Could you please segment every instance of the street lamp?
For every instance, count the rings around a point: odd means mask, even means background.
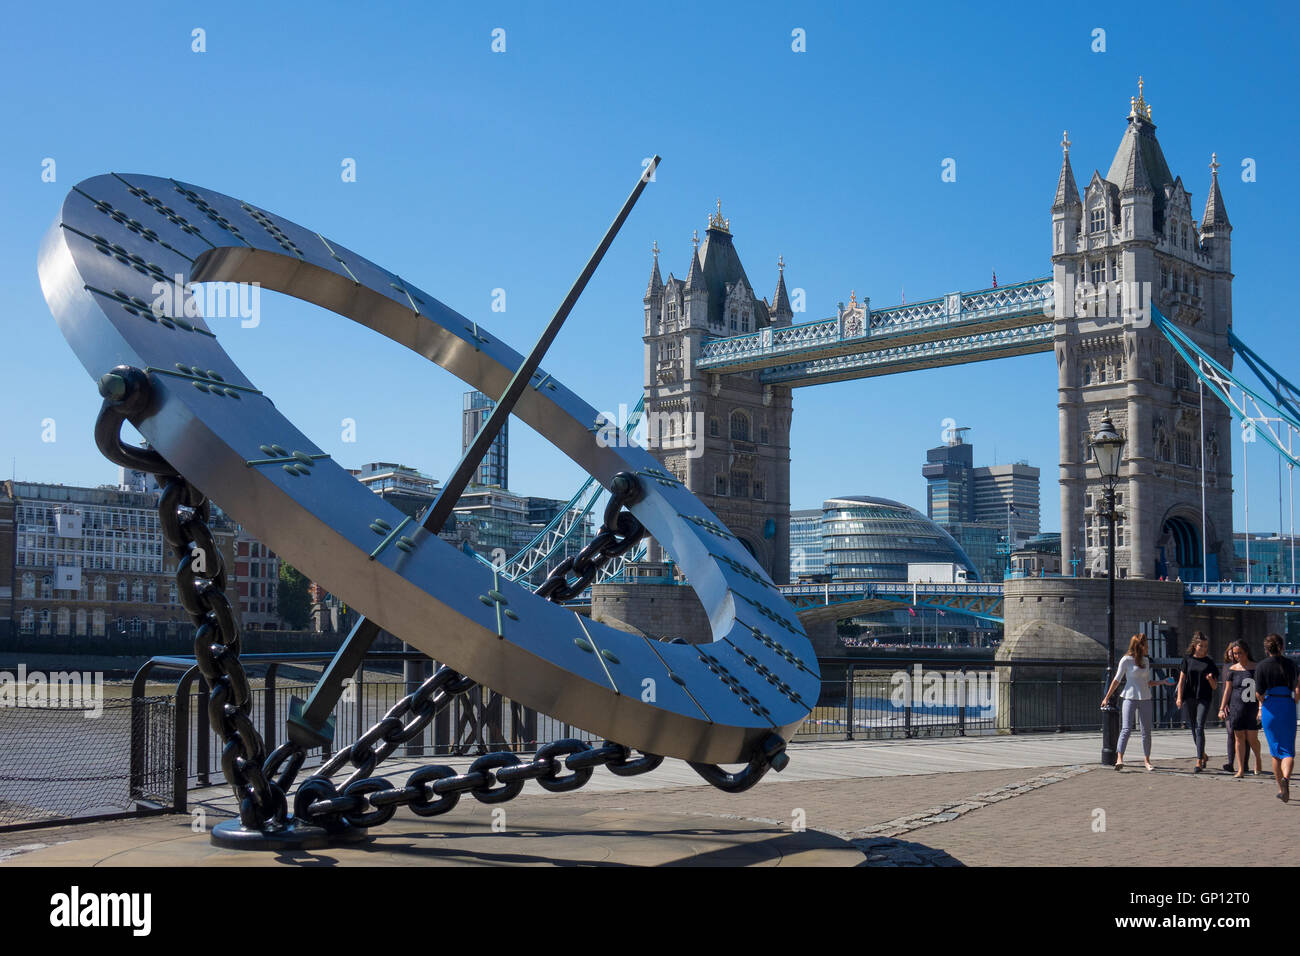
[[[1118,478],[1124,441],[1117,431],[1106,410],[1102,421],[1090,441],[1103,483],[1104,493],[1103,506],[1108,528],[1107,543],[1107,573],[1108,579],[1107,634],[1108,661],[1104,687],[1109,689],[1116,670],[1115,649],[1115,487]],[[1104,709],[1102,755],[1102,765],[1113,766],[1116,761],[1120,716],[1116,703],[1112,700]]]

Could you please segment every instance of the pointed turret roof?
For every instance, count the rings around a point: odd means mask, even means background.
[[[1151,108],[1145,101],[1141,91],[1143,83],[1139,77],[1139,96],[1131,99],[1131,107],[1126,130],[1105,178],[1117,186],[1124,195],[1148,190],[1153,196],[1153,211],[1157,222],[1163,221],[1165,198],[1165,187],[1173,184],[1173,178],[1155,134],[1156,125],[1151,121]]]
[[[652,272],[649,280],[646,294],[646,298],[651,298],[661,294],[663,290],[663,283],[659,267],[659,248],[656,241],[652,246],[653,260]]]
[[[706,291],[705,281],[701,263],[701,251],[698,246],[698,232],[693,237],[693,250],[689,269],[685,285],[686,293],[697,291]]]
[[[723,323],[728,290],[737,283],[743,284],[754,301],[755,327],[759,328],[770,324],[767,306],[762,299],[753,294],[753,284],[749,281],[734,246],[729,220],[722,218],[720,200],[716,212],[711,215],[705,238],[698,251],[697,257],[701,265],[703,281],[708,292],[708,314],[710,323]]]
[[[1217,172],[1220,165],[1217,161],[1217,153],[1214,153],[1210,164],[1212,179],[1201,224],[1201,230],[1214,227],[1231,227],[1217,177]]]
[[[777,286],[770,311],[773,314],[792,314],[791,308],[784,279],[784,264],[783,257],[779,257],[778,262],[779,273]]]
[[[1053,206],[1053,210],[1060,210],[1068,207],[1081,206],[1081,202],[1069,157],[1070,143],[1067,130],[1063,135],[1061,144],[1063,151],[1063,159]]]

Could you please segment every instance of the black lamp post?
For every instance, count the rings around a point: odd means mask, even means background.
[[[1124,441],[1115,428],[1108,413],[1104,411],[1104,416],[1091,442],[1104,487],[1103,505],[1107,522],[1107,572],[1108,578],[1107,637],[1108,659],[1105,686],[1109,690],[1116,669],[1115,646],[1115,488],[1118,477]],[[1102,764],[1109,766],[1115,765],[1120,717],[1118,707],[1113,699],[1103,710]]]

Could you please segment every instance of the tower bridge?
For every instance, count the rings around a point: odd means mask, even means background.
[[[1232,367],[1231,230],[1214,162],[1199,223],[1181,177],[1170,173],[1149,108],[1142,94],[1132,99],[1123,133],[1105,174],[1095,169],[1080,192],[1066,135],[1061,141],[1062,161],[1050,210],[1051,275],[1001,287],[951,293],[924,301],[878,309],[854,293],[831,317],[795,324],[781,259],[772,299],[759,296],[745,271],[720,202],[688,262],[684,278],[662,278],[657,245],[644,300],[645,412],[677,412],[706,423],[704,436],[649,436],[665,468],[709,505],[780,584],[788,580],[789,464],[793,389],[838,381],[1043,352],[1056,356],[1062,552],[1083,555],[1083,575],[1104,573],[1106,531],[1100,511],[1102,485],[1088,440],[1107,413],[1126,441],[1116,536],[1116,571],[1120,578],[1215,580],[1232,564],[1230,409],[1217,401],[1206,404],[1203,423],[1197,387],[1199,374],[1154,315],[1159,314],[1223,370]],[[1198,448],[1202,434],[1206,445],[1204,501]],[[690,440],[705,446],[691,457],[681,452]],[[648,559],[663,557],[652,542]]]
[[[1084,633],[1101,634],[1094,587],[1106,573],[1107,534],[1102,479],[1089,440],[1108,417],[1126,442],[1116,496],[1115,573],[1120,582],[1121,628],[1166,615],[1191,627],[1239,627],[1242,613],[1295,607],[1294,586],[1268,592],[1215,584],[1232,569],[1232,417],[1256,427],[1291,467],[1299,462],[1288,431],[1300,428],[1300,392],[1233,333],[1231,229],[1212,154],[1206,198],[1198,221],[1182,178],[1171,173],[1140,85],[1112,159],[1078,186],[1067,133],[1050,214],[1050,276],[880,308],[853,292],[831,317],[796,323],[780,257],[773,297],[759,296],[746,271],[719,201],[702,238],[696,232],[683,278],[662,275],[657,242],[643,301],[644,389],[638,408],[661,432],[646,436],[669,481],[681,482],[705,503],[762,565],[809,626],[902,604],[932,606],[1014,625],[1042,613]],[[790,453],[794,388],[1045,352],[1056,356],[1062,553],[1080,555],[1078,578],[913,588],[896,582],[789,585]],[[687,588],[671,589],[672,566],[659,542],[650,540],[635,577],[612,573],[596,588],[591,613],[649,632],[691,634],[708,628]],[[547,561],[566,530],[559,527],[508,567],[528,568]],[[1232,370],[1239,356],[1264,385],[1246,387]],[[590,508],[590,486],[575,495],[575,509]]]

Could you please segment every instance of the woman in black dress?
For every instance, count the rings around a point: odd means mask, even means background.
[[[1249,755],[1253,751],[1256,763],[1255,775],[1262,773],[1262,756],[1258,738],[1259,708],[1254,678],[1255,664],[1245,640],[1237,640],[1232,645],[1235,661],[1229,670],[1229,683],[1226,683],[1219,716],[1228,718],[1234,731],[1236,749],[1241,765],[1235,777],[1242,778],[1249,763]]]
[[[1223,770],[1230,773],[1234,772],[1234,766],[1236,754],[1235,737],[1231,724],[1220,710],[1220,719],[1225,721],[1227,755]],[[1220,683],[1227,686],[1230,682],[1230,669],[1235,660],[1235,646],[1230,643],[1225,649],[1223,663],[1220,669]]]
[[[1197,753],[1197,760],[1193,772],[1200,773],[1205,768],[1208,758],[1205,751],[1205,723],[1212,706],[1212,696],[1218,682],[1214,673],[1216,665],[1208,655],[1209,643],[1204,634],[1198,631],[1194,633],[1183,661],[1176,692],[1176,708],[1183,709],[1186,721],[1191,728]]]

